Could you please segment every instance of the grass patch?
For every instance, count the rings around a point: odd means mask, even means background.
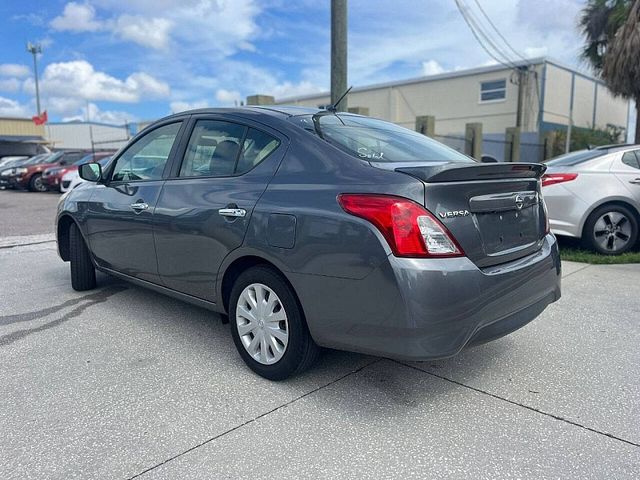
[[[635,251],[629,252],[619,255],[603,255],[586,250],[575,248],[560,247],[560,255],[562,260],[569,261],[593,264],[619,264],[640,263],[640,252]]]
[[[640,263],[640,250],[637,248],[624,254],[615,256],[611,255],[602,255],[585,249],[581,247],[581,242],[577,239],[567,237],[557,236],[562,260],[593,264],[621,264]]]

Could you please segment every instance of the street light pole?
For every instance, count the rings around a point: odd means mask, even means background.
[[[37,111],[39,117],[41,113],[40,101],[39,88],[38,78],[37,59],[37,55],[42,53],[42,48],[40,44],[33,44],[29,41],[27,44],[27,51],[33,55],[35,82],[36,93]]]
[[[334,105],[345,92],[347,88],[347,0],[331,0],[331,104],[335,106],[338,112],[347,110],[347,97],[340,101],[340,105]]]

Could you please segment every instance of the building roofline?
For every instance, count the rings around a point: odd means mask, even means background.
[[[374,84],[352,88],[351,93],[363,92],[372,90],[409,85],[419,83],[443,80],[487,73],[509,70],[511,69],[501,64],[494,64],[485,66],[477,67],[461,70],[446,72],[439,74],[415,77],[404,80],[393,81]],[[516,67],[531,65],[539,65],[547,63],[572,72],[604,85],[602,81],[573,67],[567,65],[550,57],[536,57],[525,60],[513,62]],[[318,92],[318,93],[299,96],[284,97],[276,99],[277,104],[282,104],[291,102],[309,100],[317,98],[331,96],[329,91]]]
[[[89,122],[80,120],[72,120],[74,121],[60,122],[62,121],[54,122],[47,122],[47,125],[89,125],[102,126],[118,128],[124,128],[126,124],[111,124],[102,122],[98,122],[90,121]],[[137,124],[137,122],[129,122],[128,125]]]

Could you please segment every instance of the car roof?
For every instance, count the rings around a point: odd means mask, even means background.
[[[158,120],[163,121],[173,118],[179,118],[196,114],[229,114],[237,116],[243,116],[248,117],[257,114],[261,114],[283,118],[300,115],[308,115],[317,113],[324,110],[317,108],[294,106],[296,105],[266,105],[264,106],[248,106],[225,108],[206,108],[190,110],[177,113]]]

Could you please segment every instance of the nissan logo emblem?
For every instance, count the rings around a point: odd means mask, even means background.
[[[515,200],[515,204],[518,210],[520,210],[523,208],[524,204],[524,199],[522,195],[516,195]]]

